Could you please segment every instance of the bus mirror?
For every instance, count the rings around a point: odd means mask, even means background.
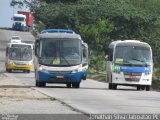
[[[105,58],[106,62],[108,59],[108,55],[106,55]]]
[[[87,50],[85,47],[83,50],[83,58],[86,58],[87,56],[88,51]]]
[[[110,56],[108,56],[108,60],[111,61],[113,60],[113,58],[110,54]]]
[[[88,54],[89,50],[88,52],[88,47],[87,43],[83,43],[82,46],[82,53],[83,59],[88,59]]]

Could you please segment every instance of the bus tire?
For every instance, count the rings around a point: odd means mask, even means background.
[[[137,85],[137,90],[138,92],[141,88],[141,86],[139,85]]]
[[[80,88],[80,83],[72,83],[72,87],[75,88]]]
[[[112,84],[112,89],[115,90],[117,89],[117,84]]]
[[[27,70],[27,73],[30,73],[30,70]]]
[[[38,87],[38,81],[36,79],[36,87]]]
[[[67,83],[66,86],[67,88],[71,88],[71,83]]]
[[[146,91],[150,91],[150,85],[146,85]]]
[[[45,82],[41,82],[36,80],[36,86],[39,87],[45,87],[46,85],[46,83]]]
[[[145,90],[146,87],[143,85],[139,86],[141,87],[141,90]]]
[[[108,89],[112,89],[112,83],[109,83],[108,85]]]
[[[10,69],[8,69],[8,72],[11,73],[13,71]]]

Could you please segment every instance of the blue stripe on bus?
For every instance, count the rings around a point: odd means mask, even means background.
[[[151,72],[151,66],[145,67],[135,67],[131,66],[133,67],[127,66],[121,66],[120,69],[121,72],[141,72],[142,73]]]
[[[63,73],[64,78],[69,78],[70,80],[65,81],[66,83],[71,82],[81,82],[81,80],[83,76],[87,76],[88,72],[87,69],[86,71],[82,71],[77,73],[64,74]],[[50,73],[39,71],[39,79],[40,81],[47,82],[49,78],[56,78],[57,76],[61,76],[62,74],[58,74]],[[54,80],[53,81],[54,83]]]

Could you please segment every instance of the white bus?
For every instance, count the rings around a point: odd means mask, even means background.
[[[23,70],[23,72],[31,73],[29,72],[32,70],[33,64],[33,46],[32,44],[22,43],[8,43],[6,49],[6,57],[5,64],[7,73],[8,72],[12,72],[12,70]]]
[[[145,43],[146,42],[141,42],[137,40],[125,40],[123,41],[119,40],[117,41],[111,42],[107,51],[107,53],[108,53],[106,57],[107,61],[106,72],[107,72],[106,77],[106,79],[109,83],[109,89],[117,89],[117,85],[136,86],[138,91],[139,90],[142,89],[142,90],[146,89],[147,92],[148,90],[149,92],[152,81],[153,64],[152,55],[152,50],[149,44]]]
[[[47,82],[48,83],[53,83],[66,84],[67,87],[79,88],[80,87],[80,83],[82,79],[85,80],[88,72],[87,73],[88,67],[88,45],[85,43],[83,41],[79,35],[69,30],[61,29],[50,29],[44,31],[46,32],[42,32],[38,37],[35,44],[35,58],[34,62],[35,74],[36,86],[39,87],[45,87]]]

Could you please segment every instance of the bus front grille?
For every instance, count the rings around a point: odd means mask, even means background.
[[[69,74],[73,72],[71,71],[49,71],[49,73],[56,74]]]
[[[48,79],[48,83],[63,83],[70,82],[72,80],[69,78],[61,78],[51,77]]]

